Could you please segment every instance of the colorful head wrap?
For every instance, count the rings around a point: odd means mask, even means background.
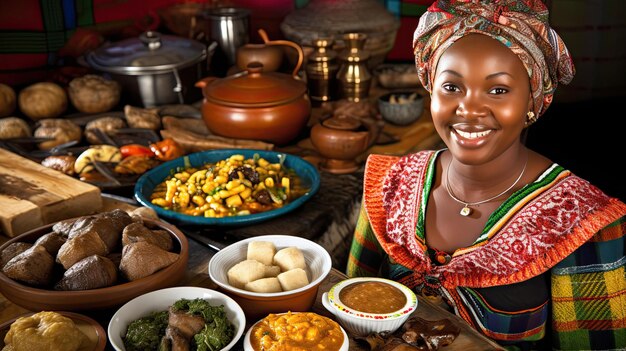
[[[439,58],[448,47],[457,40],[471,33],[480,33],[498,40],[514,52],[520,59],[528,72],[534,103],[535,117],[543,114],[552,101],[553,95],[558,83],[568,84],[574,76],[575,70],[571,57],[564,43],[555,31],[549,26],[547,9],[541,0],[497,0],[493,1],[477,0],[439,0],[432,4],[421,17],[414,35],[413,46],[419,78],[424,87],[430,92]]]

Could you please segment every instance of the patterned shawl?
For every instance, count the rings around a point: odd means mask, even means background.
[[[497,0],[493,1],[477,0],[439,0],[432,4],[422,16],[415,32],[413,46],[419,78],[425,88],[431,92],[435,72],[439,58],[448,47],[457,40],[471,33],[480,33],[498,40],[514,52],[524,64],[530,78],[531,89],[533,96],[535,117],[543,114],[552,101],[553,95],[558,83],[567,84],[573,77],[575,70],[570,54],[560,37],[549,25],[547,9],[541,0]]]

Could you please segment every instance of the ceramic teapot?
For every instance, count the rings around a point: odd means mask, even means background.
[[[381,126],[377,123],[366,123],[358,118],[347,116],[334,116],[323,120],[312,127],[310,138],[313,145],[316,149],[325,159],[321,165],[322,170],[332,173],[339,174],[351,173],[355,171],[359,168],[356,158],[368,149],[373,143],[378,136]]]
[[[238,48],[236,56],[236,65],[239,71],[245,71],[248,65],[253,62],[260,62],[264,68],[264,72],[273,72],[278,70],[282,65],[284,53],[282,46],[292,47],[297,51],[300,58],[293,73],[294,77],[302,64],[304,55],[301,47],[297,44],[293,42],[285,40],[270,40],[267,34],[262,28],[257,31],[264,42],[263,44],[246,44]]]

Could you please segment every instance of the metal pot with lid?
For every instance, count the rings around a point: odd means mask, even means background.
[[[196,86],[202,89],[203,97],[202,114],[204,122],[213,133],[226,137],[267,141],[279,145],[284,145],[294,140],[307,124],[311,110],[311,103],[307,93],[307,85],[296,76],[302,62],[303,53],[298,45],[300,57],[298,64],[291,75],[278,72],[264,72],[262,63],[252,62],[248,64],[246,72],[224,78],[210,77],[198,81]]]
[[[193,87],[196,82],[206,75],[210,60],[217,45],[214,41],[209,47],[202,43],[191,39],[170,35],[165,35],[152,31],[142,33],[139,37],[126,39],[118,42],[106,44],[94,51],[88,53],[85,57],[86,63],[92,68],[108,74],[122,85],[123,93],[128,99],[127,103],[147,107],[153,107],[158,105],[192,103],[201,99],[201,95]]]

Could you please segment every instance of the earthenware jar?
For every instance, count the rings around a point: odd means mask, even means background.
[[[316,149],[325,159],[321,166],[322,170],[332,173],[339,174],[351,173],[355,171],[359,168],[356,158],[368,148],[375,133],[358,119],[353,117],[345,116],[339,117],[331,117],[320,122],[312,127],[310,135],[311,142]]]
[[[293,42],[285,40],[270,40],[266,33],[262,28],[257,31],[264,42],[263,44],[246,44],[238,48],[237,53],[236,62],[237,68],[241,71],[245,71],[249,63],[254,62],[260,62],[264,68],[264,72],[272,72],[276,71],[280,68],[283,61],[284,52],[283,49],[284,46],[292,47],[298,51],[302,50],[300,46]]]

